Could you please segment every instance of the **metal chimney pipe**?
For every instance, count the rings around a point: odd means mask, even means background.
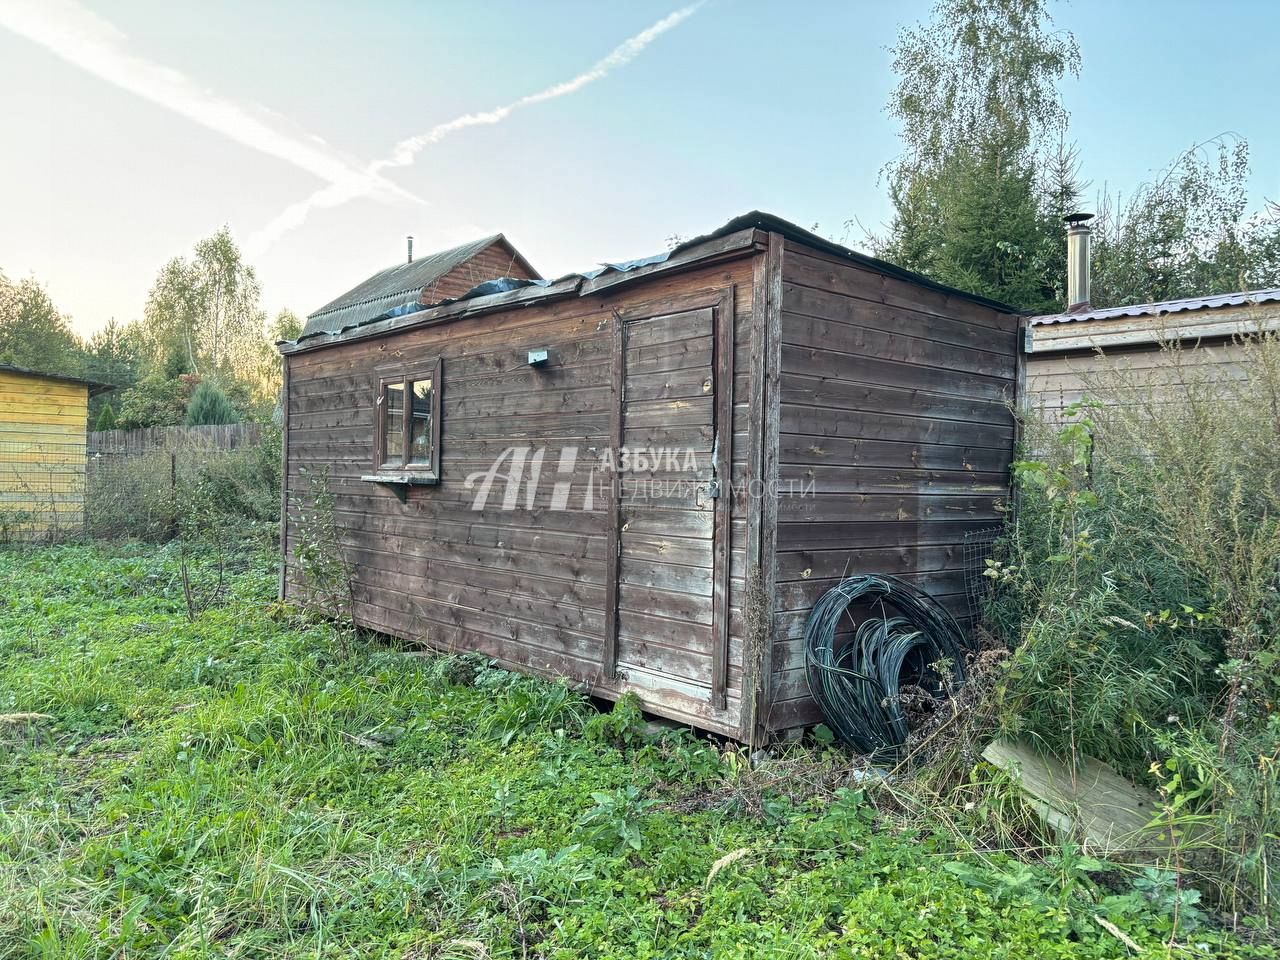
[[[413,245],[414,237],[411,235],[407,235],[407,263],[413,263]]]
[[[1064,217],[1064,221],[1067,225],[1067,312],[1083,312],[1090,309],[1090,243],[1091,229],[1088,223],[1094,215],[1086,213],[1073,213]]]

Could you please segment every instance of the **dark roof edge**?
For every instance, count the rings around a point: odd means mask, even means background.
[[[715,233],[699,240],[705,239],[749,226],[769,232],[779,233],[785,237],[889,276],[912,283],[1004,313],[1020,315],[1026,312],[1007,304],[940,283],[925,276],[828,240],[780,217],[761,211],[753,211],[731,221]]]
[[[659,270],[688,268],[711,257],[751,249],[754,235],[759,231],[773,233],[879,273],[1007,314],[1021,315],[1021,311],[1009,305],[935,282],[924,276],[842,246],[771,214],[754,211],[730,221],[715,231],[683,242],[670,250],[660,261],[639,269],[609,267],[591,274],[570,274],[542,286],[526,287],[504,293],[446,301],[406,315],[368,321],[331,334],[316,333],[293,342],[284,341],[276,344],[282,354],[288,355],[388,334],[410,328],[495,310],[514,304],[525,305],[547,297],[593,292],[602,287],[640,280]],[[743,243],[726,249],[724,240],[742,234]],[[708,247],[704,252],[692,253],[698,247]],[[577,281],[568,289],[568,281]]]
[[[457,320],[519,306],[527,306],[546,300],[586,295],[597,290],[593,285],[600,277],[590,278],[582,274],[568,274],[554,280],[533,282],[500,292],[448,300],[406,314],[378,319],[347,328],[332,334],[314,334],[295,341],[279,341],[276,345],[281,354],[290,355]],[[612,275],[613,283],[631,282],[652,276],[656,271],[682,269],[724,256],[745,256],[753,250],[758,231],[748,228],[733,234],[684,244],[672,251],[662,262],[634,271],[617,272]],[[689,247],[707,247],[704,251],[688,256]]]
[[[85,385],[88,389],[89,395],[93,396],[106,391],[117,389],[117,385],[75,376],[47,372],[35,369],[22,367],[10,364],[0,364],[0,372],[5,372],[65,382]]]

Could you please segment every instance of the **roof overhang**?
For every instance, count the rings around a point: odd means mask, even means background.
[[[1085,321],[1027,325],[1026,330],[1026,353],[1037,354],[1131,349],[1177,342],[1216,341],[1280,331],[1280,303],[1270,302],[1264,304],[1238,305],[1208,308],[1173,313],[1142,315],[1121,314]]]
[[[116,389],[116,385],[84,378],[67,375],[51,373],[34,369],[8,364],[0,364],[0,373],[9,373],[72,384],[82,385],[86,387],[90,397]]]

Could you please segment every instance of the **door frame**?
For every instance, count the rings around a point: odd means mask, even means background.
[[[613,351],[611,368],[610,447],[615,460],[623,439],[625,367],[625,324],[704,309],[712,310],[714,407],[713,466],[719,490],[713,523],[711,684],[710,701],[713,710],[724,711],[727,703],[730,604],[731,528],[733,505],[733,397],[736,284],[731,284],[712,293],[664,298],[659,302],[612,310]],[[600,671],[606,682],[616,682],[621,538],[621,475],[613,469],[608,483],[606,508],[608,515],[605,590],[605,630]]]

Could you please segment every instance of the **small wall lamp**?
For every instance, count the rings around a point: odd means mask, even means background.
[[[528,365],[538,367],[546,365],[549,359],[549,350],[544,349],[528,350]]]

